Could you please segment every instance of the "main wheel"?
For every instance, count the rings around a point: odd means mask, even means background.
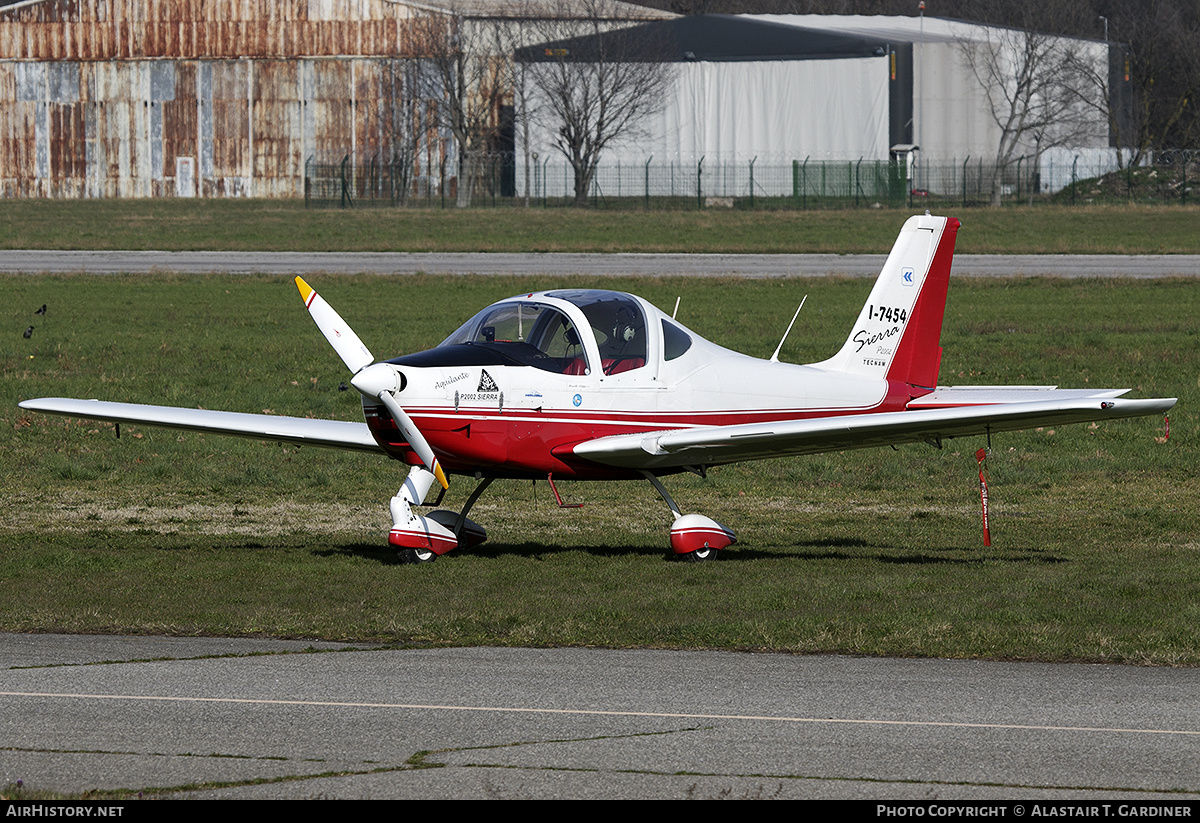
[[[694,563],[711,561],[717,557],[718,550],[707,546],[701,548],[690,552],[677,555],[680,561]]]
[[[437,556],[432,550],[426,549],[408,548],[398,550],[398,557],[401,563],[406,564],[413,564],[429,562],[436,560]]]

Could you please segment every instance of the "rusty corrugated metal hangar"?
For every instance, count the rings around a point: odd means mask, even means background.
[[[0,196],[9,197],[302,196],[306,161],[335,162],[348,154],[359,160],[390,156],[396,134],[420,135],[414,164],[417,175],[435,171],[449,148],[430,113],[437,100],[415,99],[410,90],[422,56],[421,22],[448,13],[494,15],[505,0],[409,2],[402,0],[25,0],[0,6]]]
[[[6,197],[297,196],[303,193],[304,162],[308,157],[386,151],[396,114],[388,105],[403,62],[415,56],[411,7],[386,0],[28,0],[0,9],[0,194]]]

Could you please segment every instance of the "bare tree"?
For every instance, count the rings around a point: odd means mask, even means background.
[[[981,26],[970,36],[960,38],[958,46],[965,62],[983,91],[986,111],[999,131],[992,172],[992,205],[1001,204],[1005,175],[1020,155],[1032,149],[1035,157],[1048,148],[1070,144],[1097,131],[1097,119],[1094,109],[1084,104],[1086,82],[1078,68],[1089,60],[1099,60],[1107,67],[1107,55],[1085,54],[1086,42],[1047,33],[1038,28],[1039,21],[1033,11],[1035,3],[1030,0],[1022,24],[1010,27]]]
[[[1088,101],[1096,106],[1108,123],[1114,143],[1122,151],[1118,153],[1119,167],[1138,165],[1147,154],[1156,149],[1189,145],[1187,116],[1190,102],[1200,88],[1200,25],[1194,17],[1189,19],[1174,3],[1152,1],[1148,6],[1136,9],[1117,8],[1111,20],[1115,66],[1080,65],[1078,71],[1093,91]]]
[[[524,192],[523,201],[526,208],[531,206],[531,182],[530,178],[531,164],[530,125],[539,111],[539,101],[532,93],[532,83],[530,77],[530,62],[514,59],[513,66],[514,94],[514,127],[519,129],[522,136],[521,143],[523,151]]]
[[[551,134],[552,146],[568,160],[574,172],[574,205],[584,207],[601,154],[616,141],[632,138],[642,132],[646,118],[662,109],[674,78],[673,63],[668,61],[655,24],[625,28],[635,21],[627,8],[602,0],[577,0],[563,4],[560,13],[545,16],[533,23],[543,44],[518,51],[518,59],[527,63],[527,82],[532,86],[531,95],[539,101],[532,118]]]
[[[512,26],[506,21],[473,17],[463,13],[455,3],[443,3],[450,13],[429,15],[420,21],[430,71],[426,82],[434,85],[425,94],[438,100],[438,123],[451,132],[457,151],[457,179],[456,206],[465,207],[470,204],[475,182],[481,168],[481,161],[501,129],[501,105],[512,95]]]
[[[382,102],[390,113],[390,150],[386,153],[392,190],[391,195],[397,204],[403,205],[407,203],[412,192],[415,172],[422,144],[428,145],[431,134],[436,135],[436,128],[430,128],[430,111],[436,111],[436,101],[422,97],[422,91],[430,85],[421,81],[422,62],[417,58],[399,58],[386,60],[386,75],[383,80]]]

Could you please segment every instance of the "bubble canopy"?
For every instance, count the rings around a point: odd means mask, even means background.
[[[590,374],[594,367],[587,342],[593,340],[605,375],[644,367],[647,356],[647,315],[637,299],[625,293],[602,290],[581,289],[551,291],[505,300],[487,307],[468,320],[434,349],[390,360],[393,364],[420,366],[447,365],[521,365],[564,374]]]

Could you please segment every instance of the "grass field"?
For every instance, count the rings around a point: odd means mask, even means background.
[[[325,210],[306,210],[301,200],[0,200],[0,222],[5,226],[0,249],[87,249],[360,251],[850,253],[886,253],[910,210],[769,211],[690,210],[612,211],[532,208]],[[1200,253],[1199,206],[1111,206],[953,209],[947,212],[964,222],[958,237],[958,253]]]
[[[754,463],[666,481],[684,510],[706,513],[735,529],[742,541],[713,564],[665,563],[669,513],[647,483],[560,483],[565,497],[583,509],[559,510],[545,483],[498,482],[471,514],[489,529],[488,545],[420,567],[400,566],[384,547],[388,500],[403,477],[403,467],[381,458],[136,427],[115,438],[111,425],[23,413],[15,403],[34,396],[75,396],[358,420],[358,398],[335,388],[346,376],[284,277],[4,277],[3,401],[0,405],[0,630],[291,636],[417,644],[602,645],[1126,662],[1159,665],[1200,665],[1200,545],[1195,532],[1200,293],[1193,281],[1125,282],[1022,280],[952,282],[943,337],[942,382],[1133,387],[1137,396],[1180,396],[1166,443],[1161,418],[997,435],[989,464],[994,546],[982,547],[974,440]],[[707,281],[632,279],[616,284],[669,308],[682,296],[681,320],[711,339],[752,354],[769,357],[802,294],[811,295],[781,359],[808,363],[838,348],[871,285],[861,280]],[[589,285],[560,278],[325,278],[313,283],[379,355],[429,347],[491,299],[551,285]],[[455,477],[445,506],[461,505],[474,481]]]

